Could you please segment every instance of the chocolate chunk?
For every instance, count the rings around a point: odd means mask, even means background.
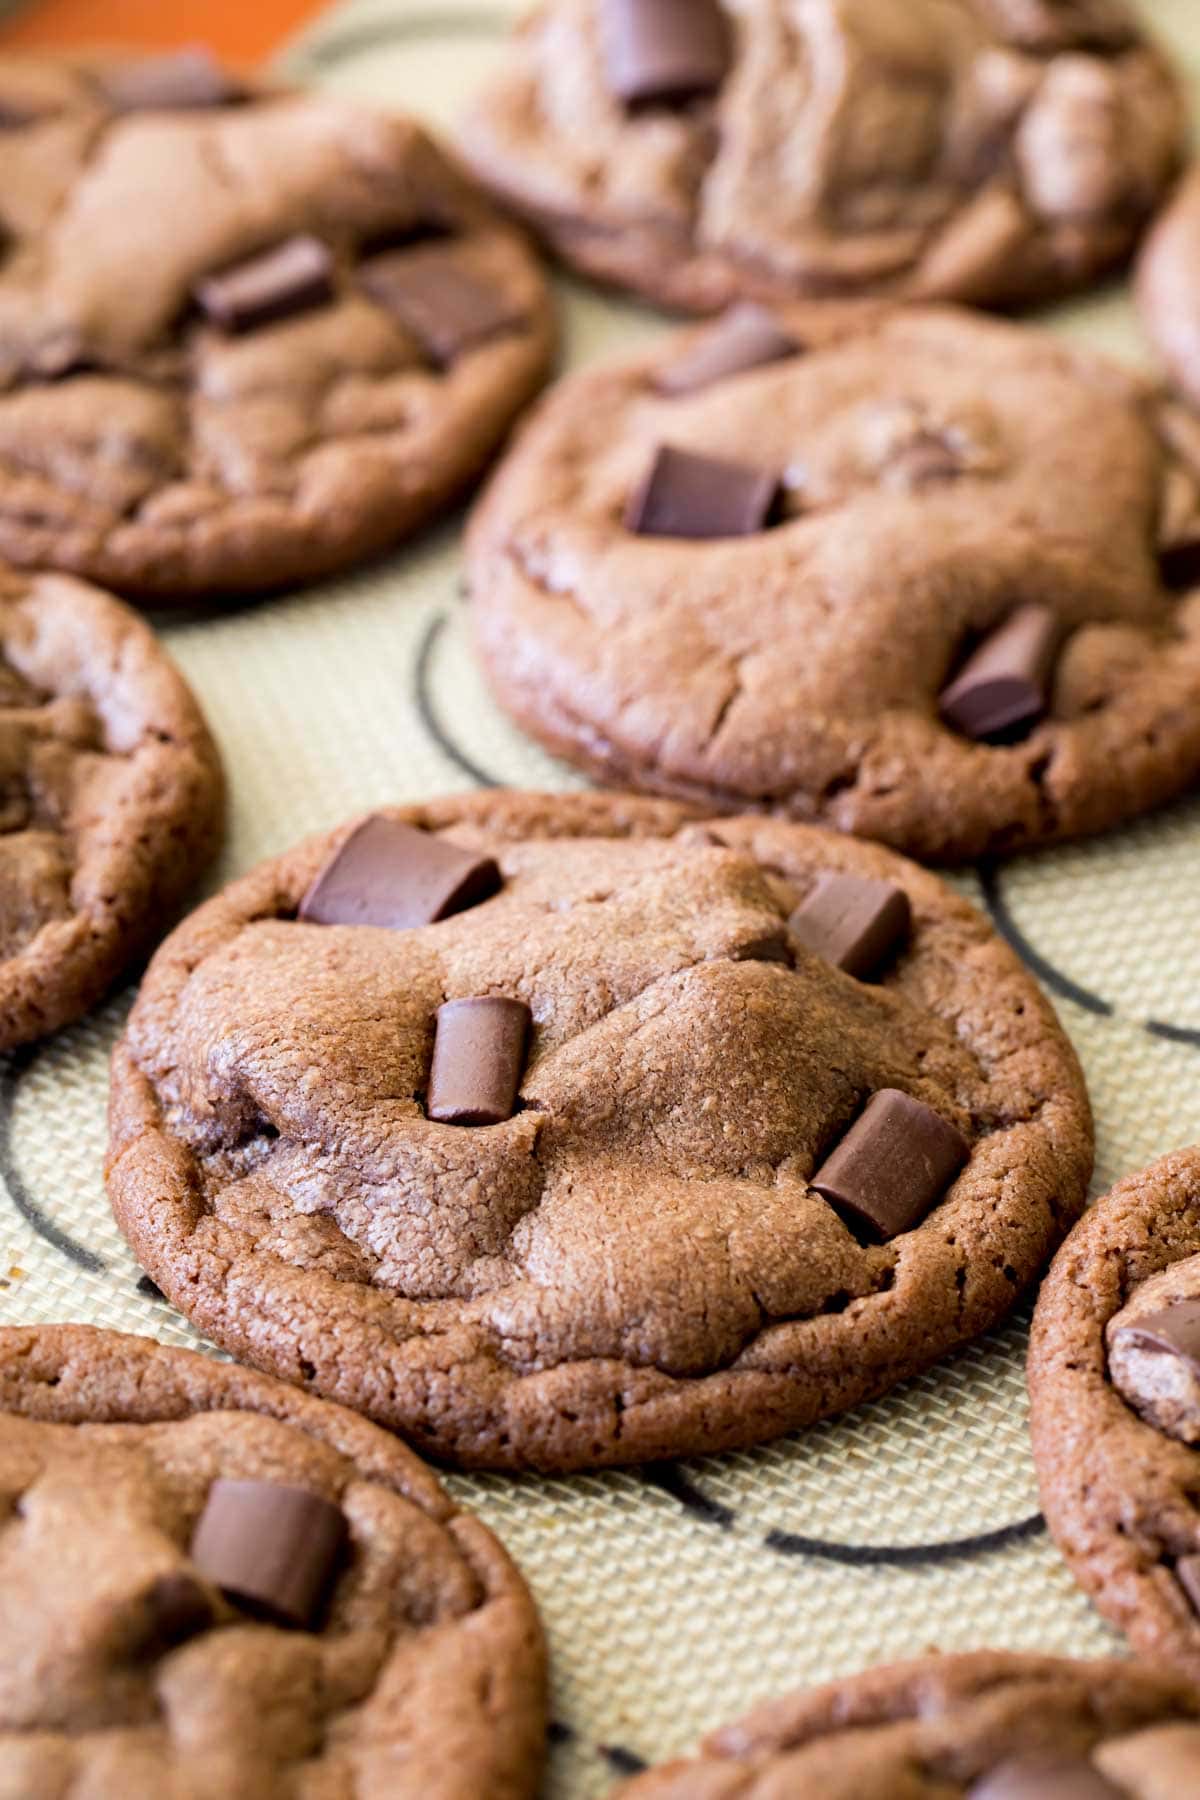
[[[1020,607],[978,646],[957,676],[940,696],[939,710],[946,723],[972,739],[986,739],[1034,724],[1044,713],[1047,701],[1047,681],[1056,649],[1058,630],[1054,614],[1046,607],[1031,604]]]
[[[489,899],[501,886],[501,872],[494,860],[429,833],[376,815],[362,822],[320,871],[300,902],[299,920],[320,925],[368,925],[398,930],[415,928],[437,922]]]
[[[348,1530],[340,1508],[307,1490],[268,1482],[219,1478],[213,1482],[191,1543],[190,1556],[199,1572],[221,1589],[233,1603],[282,1624],[306,1628],[312,1624],[327,1593]]]
[[[195,288],[195,299],[210,322],[225,334],[238,334],[330,302],[334,294],[333,259],[327,246],[315,237],[300,235],[202,282]]]
[[[908,937],[911,927],[911,906],[905,890],[885,881],[834,872],[823,874],[805,901],[791,914],[789,928],[805,947],[858,979],[865,980],[877,973]]]
[[[1190,1554],[1177,1559],[1174,1571],[1178,1582],[1195,1613],[1200,1617],[1200,1554]]]
[[[1200,1298],[1181,1300],[1161,1310],[1145,1315],[1119,1327],[1113,1334],[1113,1347],[1120,1343],[1129,1347],[1182,1359],[1200,1374]]]
[[[966,1800],[1124,1800],[1125,1790],[1114,1785],[1086,1759],[1070,1756],[1041,1755],[1014,1758],[1006,1761],[978,1780],[968,1789]]]
[[[881,1239],[889,1240],[915,1226],[942,1196],[970,1156],[970,1148],[958,1130],[934,1110],[901,1091],[886,1088],[874,1094],[862,1113],[812,1179],[810,1186],[837,1207],[869,1226]]]
[[[658,448],[652,468],[626,509],[625,527],[636,535],[685,539],[717,539],[751,535],[765,529],[779,497],[781,484],[778,475],[756,467],[696,455],[664,444]]]
[[[724,80],[730,62],[730,34],[717,0],[603,0],[601,18],[607,82],[612,95],[630,106],[682,104],[714,93]]]
[[[497,1124],[511,1117],[523,1072],[530,1019],[529,1007],[511,998],[486,996],[448,1001],[438,1009],[427,1109],[429,1118],[439,1123],[476,1126]]]
[[[118,113],[151,110],[188,110],[227,105],[246,99],[246,88],[226,73],[210,50],[202,46],[192,46],[178,51],[119,64],[100,71],[96,78],[105,99]]]
[[[802,344],[783,330],[769,309],[751,301],[730,307],[691,347],[658,370],[652,382],[658,392],[676,397],[701,391],[737,374],[801,354]]]
[[[464,352],[520,327],[526,322],[527,313],[502,292],[464,271],[452,255],[439,251],[408,253],[400,250],[372,258],[361,265],[359,283],[370,298],[395,317],[414,336],[429,359],[440,368],[447,368]]]
[[[189,1573],[181,1571],[157,1579],[143,1597],[143,1614],[135,1648],[137,1654],[146,1657],[156,1657],[210,1628],[215,1618],[213,1602],[205,1588]]]

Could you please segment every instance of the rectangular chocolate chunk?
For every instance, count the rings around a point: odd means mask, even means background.
[[[529,1008],[522,1002],[504,997],[480,996],[446,1002],[438,1010],[427,1106],[428,1118],[440,1123],[467,1126],[494,1125],[511,1117],[523,1073],[530,1018]]]
[[[313,236],[299,235],[203,281],[195,289],[195,300],[209,321],[222,332],[233,336],[330,302],[334,293],[334,262],[329,248]]]
[[[803,348],[799,340],[784,331],[770,310],[754,302],[744,302],[734,306],[708,327],[687,348],[658,370],[652,381],[658,392],[671,396],[683,396],[704,390],[738,374],[799,355]]]
[[[399,930],[428,925],[478,904],[495,894],[501,885],[500,869],[494,860],[411,826],[375,815],[362,822],[318,874],[301,901],[298,916],[303,922],[325,925],[366,925]]]
[[[731,50],[730,29],[717,0],[602,0],[601,25],[607,83],[611,93],[628,106],[679,105],[716,93],[728,72]]]
[[[939,710],[944,721],[969,738],[980,740],[1005,735],[1033,725],[1046,712],[1047,684],[1058,641],[1058,624],[1050,608],[1030,603],[1017,609],[978,646],[939,698]]]
[[[439,368],[448,368],[460,355],[501,335],[521,329],[529,316],[511,297],[463,269],[452,253],[436,250],[408,252],[401,250],[370,258],[360,266],[359,283],[372,300],[395,317],[418,342],[426,356]]]
[[[778,474],[757,467],[699,455],[662,444],[657,450],[649,474],[629,502],[625,516],[626,528],[636,535],[700,540],[747,536],[765,530],[780,497],[781,483]]]
[[[151,110],[191,110],[234,104],[246,98],[247,88],[224,70],[212,52],[204,46],[195,45],[173,52],[116,63],[99,71],[95,79],[109,105],[119,112]]]
[[[940,1199],[970,1156],[969,1146],[958,1130],[936,1111],[898,1089],[882,1089],[873,1095],[860,1115],[811,1180],[810,1186],[837,1208],[864,1225],[879,1238],[887,1241],[913,1228]]]
[[[190,1557],[197,1571],[235,1603],[276,1623],[303,1629],[311,1626],[324,1604],[347,1534],[347,1522],[340,1508],[308,1490],[270,1482],[219,1478],[213,1482],[191,1542]]]
[[[861,981],[877,974],[910,935],[912,907],[904,890],[886,881],[832,871],[822,875],[805,901],[790,915],[789,928],[805,947]]]

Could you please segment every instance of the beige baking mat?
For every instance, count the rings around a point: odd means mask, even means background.
[[[550,1632],[554,1665],[554,1747],[547,1793],[556,1797],[603,1794],[620,1771],[683,1749],[703,1730],[781,1688],[923,1649],[990,1645],[1100,1654],[1117,1643],[1069,1580],[1041,1528],[1025,1429],[1023,1320],[882,1402],[771,1448],[668,1467],[557,1480],[451,1477],[453,1489],[500,1533],[528,1575]],[[575,777],[520,738],[489,700],[469,657],[454,521],[385,563],[305,595],[162,628],[212,718],[233,782],[232,834],[215,883],[358,809],[486,781],[545,787],[576,786]],[[994,878],[962,877],[1049,984],[1086,1068],[1100,1128],[1097,1190],[1163,1151],[1200,1138],[1200,799],[1098,843],[1016,861]],[[186,1344],[198,1341],[167,1305],[146,1291],[108,1212],[101,1183],[107,1055],[128,1008],[125,995],[83,1025],[0,1067],[0,1321],[87,1320]],[[507,7],[356,0],[328,13],[285,60],[293,71],[341,93],[415,108],[447,129],[495,54]],[[569,360],[575,363],[663,329],[651,315],[564,283]],[[1064,330],[1129,357],[1144,355],[1127,301],[1116,291],[1055,315]],[[1156,26],[1192,64],[1200,117],[1200,0],[1154,0]]]

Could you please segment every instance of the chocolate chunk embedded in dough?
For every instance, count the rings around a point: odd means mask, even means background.
[[[321,870],[300,903],[298,918],[304,922],[325,925],[370,925],[393,929],[409,929],[433,923],[482,902],[500,889],[501,877],[497,863],[435,835],[374,815],[356,829]]]
[[[717,0],[602,0],[601,21],[607,80],[611,93],[630,106],[679,104],[714,92],[723,82],[729,63],[729,31]]]
[[[911,907],[906,892],[894,884],[832,871],[821,878],[805,901],[792,913],[788,926],[804,946],[850,974],[864,980],[877,973],[905,941],[911,928]]]
[[[440,1123],[468,1126],[485,1126],[500,1123],[512,1115],[524,1065],[525,1048],[530,1022],[529,1008],[522,1002],[505,997],[483,996],[448,1001],[438,1011],[428,1098],[428,1117]]]
[[[752,535],[765,530],[780,490],[779,476],[758,467],[694,454],[668,445],[660,445],[645,481],[631,498],[624,518],[628,529],[639,536],[687,539],[718,539]]]
[[[330,302],[334,292],[332,256],[327,246],[312,236],[298,235],[274,248],[201,282],[195,290],[196,301],[213,326],[225,333],[235,336]]]
[[[236,1603],[275,1619],[279,1623],[305,1628],[311,1625],[325,1598],[348,1528],[342,1510],[305,1489],[268,1482],[222,1479],[214,1481],[193,1536],[190,1554],[198,1570]]]
[[[1034,724],[1046,710],[1046,686],[1058,639],[1058,627],[1052,610],[1038,605],[1022,606],[982,642],[938,700],[942,719],[969,738],[986,739]]]
[[[970,1147],[957,1129],[931,1108],[898,1090],[888,1089],[877,1092],[809,1184],[841,1211],[847,1211],[886,1241],[910,1229],[919,1222],[943,1194],[970,1156]]]

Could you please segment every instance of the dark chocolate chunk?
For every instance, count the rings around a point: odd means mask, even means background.
[[[967,1791],[966,1800],[1124,1800],[1125,1790],[1112,1784],[1089,1760],[1075,1756],[1059,1756],[1042,1754],[1009,1759],[979,1779]]]
[[[115,64],[98,72],[96,79],[109,105],[119,112],[151,110],[189,110],[233,104],[246,98],[247,89],[224,70],[211,51],[202,46],[191,46],[175,52]]]
[[[986,739],[1034,724],[1046,711],[1047,682],[1056,649],[1058,630],[1054,615],[1047,607],[1031,604],[1020,607],[979,645],[940,697],[939,710],[944,721],[972,739]]]
[[[195,299],[210,322],[225,334],[239,334],[330,302],[334,294],[333,259],[327,245],[312,236],[299,235],[203,281],[195,288]]]
[[[462,269],[453,255],[443,251],[396,252],[375,256],[361,265],[359,276],[361,286],[371,299],[391,314],[414,336],[429,359],[441,369],[450,366],[463,352],[523,326],[528,315],[505,294]]]
[[[731,46],[729,29],[717,0],[602,0],[601,20],[607,82],[612,95],[630,106],[677,105],[715,93],[728,73]]]
[[[754,534],[765,529],[781,492],[778,475],[756,467],[700,456],[664,444],[658,448],[652,468],[626,509],[625,526],[636,535],[685,539],[722,539]]]
[[[911,928],[911,907],[906,891],[888,882],[831,871],[821,877],[805,901],[790,915],[789,928],[805,947],[856,978],[864,981],[877,973],[907,939]]]
[[[1176,1560],[1174,1571],[1176,1578],[1194,1612],[1200,1617],[1200,1554],[1188,1554]]]
[[[501,1123],[512,1115],[523,1071],[530,1018],[529,1008],[522,1002],[504,997],[484,996],[449,1001],[438,1009],[427,1108],[429,1118],[443,1124],[479,1126]]]
[[[280,1623],[307,1629],[313,1623],[325,1598],[347,1534],[346,1518],[337,1506],[304,1489],[262,1481],[215,1479],[192,1539],[190,1554],[196,1568],[235,1604]]]
[[[1182,1300],[1119,1327],[1112,1335],[1114,1344],[1118,1340],[1131,1347],[1177,1357],[1187,1362],[1200,1374],[1200,1298]]]
[[[183,1570],[157,1579],[142,1597],[142,1613],[135,1648],[136,1654],[145,1657],[156,1657],[210,1628],[214,1622],[215,1614],[211,1596],[194,1576]]]
[[[874,1094],[861,1114],[812,1179],[810,1186],[837,1207],[870,1227],[881,1238],[887,1241],[914,1227],[940,1199],[970,1156],[969,1146],[958,1130],[938,1113],[900,1090],[884,1089]]]
[[[485,901],[501,887],[501,872],[494,860],[429,833],[376,815],[364,820],[318,874],[301,901],[298,914],[301,921],[323,925],[369,925],[398,930],[428,925]]]
[[[753,302],[744,302],[729,309],[694,342],[691,347],[659,369],[654,377],[654,387],[665,395],[678,396],[699,392],[737,374],[799,355],[803,347],[799,341],[784,331],[768,308]]]

